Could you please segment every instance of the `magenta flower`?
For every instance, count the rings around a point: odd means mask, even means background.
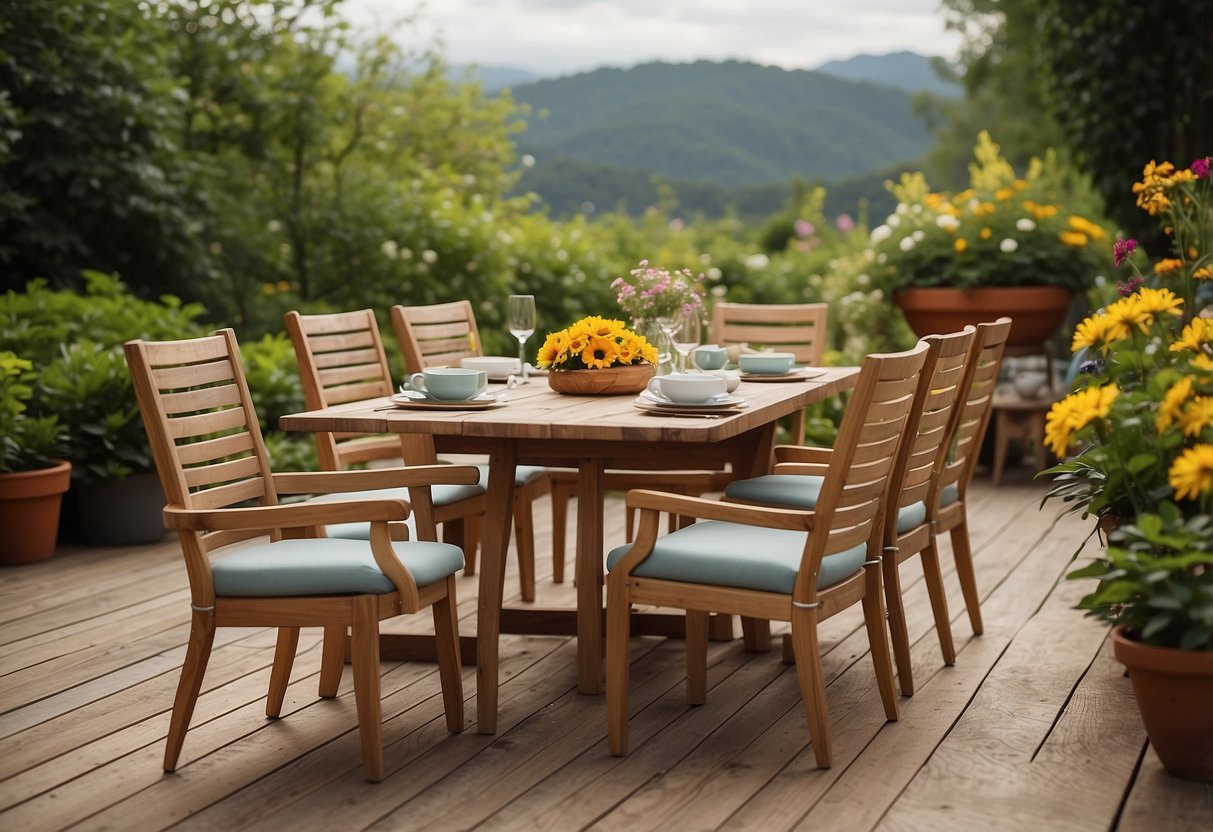
[[[835,223],[838,230],[843,233],[847,233],[851,231],[855,228],[855,222],[849,214],[843,213],[837,217]]]
[[[804,238],[809,236],[814,233],[815,229],[814,225],[810,222],[797,218],[794,223],[794,232],[797,237]]]
[[[1192,162],[1190,169],[1197,178],[1210,178],[1210,164],[1211,158],[1207,156],[1198,159]]]
[[[1130,278],[1127,282],[1118,282],[1117,286],[1118,290],[1119,297],[1126,297],[1133,294],[1138,289],[1143,286],[1145,282],[1143,278],[1135,276]]]
[[[1120,239],[1114,242],[1114,264],[1117,269],[1133,254],[1136,249],[1138,244],[1135,239]]]

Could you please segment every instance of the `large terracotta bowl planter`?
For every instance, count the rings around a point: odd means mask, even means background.
[[[549,370],[548,380],[550,388],[559,393],[571,395],[608,395],[638,393],[645,389],[649,381],[655,374],[655,365],[645,363],[600,369],[566,370]]]
[[[1192,651],[1150,646],[1127,638],[1121,626],[1112,631],[1114,655],[1128,670],[1139,709],[1150,741],[1165,768],[1177,777],[1213,783],[1213,651]]]
[[[967,325],[990,321],[1004,315],[1011,317],[1012,323],[1008,345],[1034,345],[1048,342],[1065,320],[1073,294],[1070,289],[1053,286],[1015,286],[961,289],[948,287],[904,288],[897,291],[894,301],[902,311],[910,327],[918,337],[958,331]]]
[[[48,559],[53,555],[57,540],[60,510],[63,496],[71,484],[71,462],[59,461],[50,467],[20,472],[0,474],[0,564],[9,565],[31,563]]]

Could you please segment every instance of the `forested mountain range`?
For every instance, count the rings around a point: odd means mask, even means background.
[[[626,69],[605,68],[581,74],[523,84],[511,89],[515,100],[529,107],[526,130],[517,136],[518,154],[534,158],[518,187],[539,193],[558,215],[570,213],[591,202],[598,210],[622,207],[635,214],[652,202],[654,175],[672,186],[686,210],[717,214],[729,203],[745,214],[763,215],[780,209],[793,181],[837,182],[916,162],[930,145],[929,133],[912,112],[910,92],[807,70],[790,70],[737,61],[719,62],[699,61],[687,64],[649,63]]]

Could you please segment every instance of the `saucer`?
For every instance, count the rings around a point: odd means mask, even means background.
[[[817,369],[801,366],[803,367],[794,367],[791,371],[784,373],[756,373],[740,372],[740,380],[748,382],[780,382],[803,381],[813,379],[825,374],[825,369]]]
[[[669,408],[680,409],[714,409],[718,410],[737,409],[748,406],[748,402],[743,398],[729,394],[720,394],[702,402],[676,402],[645,389],[637,398],[638,403],[661,409]]]
[[[440,400],[428,397],[418,391],[408,391],[391,395],[392,404],[398,408],[407,409],[446,410],[483,410],[505,406],[506,402],[502,401],[495,395],[486,393],[467,400],[460,401]]]

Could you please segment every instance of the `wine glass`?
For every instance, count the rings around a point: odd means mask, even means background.
[[[523,382],[527,381],[527,364],[525,356],[525,346],[526,342],[536,329],[536,310],[535,299],[533,295],[510,295],[508,300],[507,311],[508,328],[512,335],[519,340],[519,348],[520,370]]]
[[[679,372],[690,372],[691,368],[689,357],[690,352],[699,345],[701,338],[701,320],[698,314],[693,311],[689,314],[683,314],[676,324],[671,333],[671,341],[679,357]]]

